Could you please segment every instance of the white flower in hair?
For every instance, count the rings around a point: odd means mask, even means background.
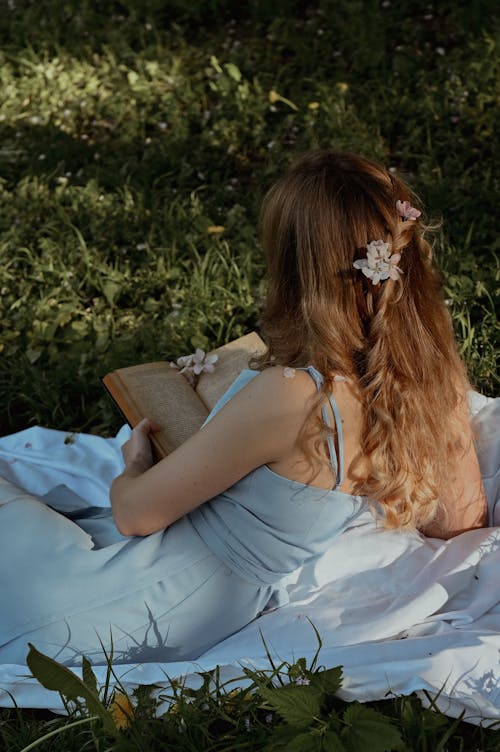
[[[377,285],[381,281],[388,279],[398,280],[403,272],[397,265],[401,257],[401,254],[391,254],[390,249],[390,245],[382,240],[375,240],[367,244],[367,258],[354,261],[353,265],[356,269],[361,270],[364,275],[371,279],[373,285]]]

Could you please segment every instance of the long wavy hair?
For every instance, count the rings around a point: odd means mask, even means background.
[[[268,289],[261,327],[269,348],[259,367],[279,364],[293,367],[314,365],[325,378],[298,439],[311,465],[322,456],[319,449],[330,429],[312,419],[332,389],[333,376],[338,374],[354,380],[363,406],[360,454],[350,467],[356,481],[355,492],[377,502],[387,527],[423,527],[441,511],[439,499],[461,452],[460,429],[454,415],[468,380],[456,345],[438,274],[432,263],[430,245],[424,238],[421,220],[403,220],[396,210],[396,200],[417,203],[406,183],[373,161],[356,155],[324,150],[304,154],[270,190],[264,199],[261,216],[262,241],[267,261]],[[379,239],[390,243],[391,253],[400,253],[400,280],[389,279],[377,285],[352,266],[355,259],[365,257],[367,243]],[[356,475],[355,468],[363,459],[368,465],[368,474]]]

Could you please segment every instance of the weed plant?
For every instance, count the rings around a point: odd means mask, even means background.
[[[10,433],[33,424],[112,435],[121,422],[101,389],[98,377],[114,368],[143,361],[175,358],[198,347],[212,348],[259,326],[260,305],[265,291],[257,227],[258,209],[263,193],[290,160],[311,147],[333,147],[373,156],[409,179],[426,207],[428,221],[440,223],[434,246],[456,332],[474,384],[489,396],[498,389],[496,303],[499,243],[496,228],[498,180],[496,141],[499,68],[496,22],[491,2],[355,0],[284,1],[188,0],[6,0],[0,12],[0,386],[1,433]],[[147,693],[137,698],[141,722],[111,746],[83,725],[64,732],[61,749],[265,749],[270,739],[258,700],[236,694],[231,714],[220,697],[188,704],[189,693],[182,697],[189,724],[202,728],[196,740],[179,732],[171,714],[153,723]],[[395,700],[384,712],[395,718],[408,750],[500,750],[497,732],[470,731],[421,707],[414,697]],[[13,751],[64,720],[43,721],[15,711],[1,714],[2,749]],[[208,704],[217,734],[213,733],[202,703]],[[250,738],[242,722],[247,716],[253,725]],[[55,749],[53,739],[39,749]]]
[[[0,719],[0,736],[5,752],[19,752],[65,750],[91,750],[111,752],[164,752],[171,749],[180,752],[228,751],[273,752],[280,750],[291,752],[421,752],[492,752],[499,749],[500,735],[497,721],[484,728],[463,723],[461,718],[451,720],[438,711],[434,699],[425,693],[428,707],[424,708],[414,696],[373,703],[344,702],[335,695],[342,687],[342,668],[326,669],[319,664],[321,642],[318,638],[318,649],[309,666],[303,658],[292,664],[284,661],[276,665],[268,652],[269,670],[244,669],[241,678],[223,682],[218,669],[199,674],[198,687],[187,686],[178,680],[169,681],[167,688],[154,685],[139,687],[128,694],[115,675],[110,655],[105,685],[99,689],[90,663],[83,658],[81,680],[69,669],[31,647],[27,660],[32,673],[47,688],[59,691],[68,714],[67,718],[40,718],[18,710],[4,711]]]

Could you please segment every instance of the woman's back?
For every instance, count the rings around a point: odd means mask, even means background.
[[[341,489],[371,498],[388,527],[418,527],[447,536],[483,522],[484,500],[467,415],[465,395],[469,383],[457,348],[438,273],[432,262],[432,250],[424,235],[427,229],[419,219],[422,212],[410,204],[412,193],[401,179],[371,160],[326,150],[309,153],[298,159],[265,196],[262,215],[263,241],[268,266],[268,293],[261,326],[270,347],[260,367],[279,364],[293,368],[311,362],[325,377],[325,383],[307,418],[309,429],[302,431],[292,465],[280,464],[282,472],[306,472],[313,464],[319,474],[310,482],[325,485],[331,480],[325,464],[325,440],[337,438],[321,421],[320,405],[333,393],[339,406],[344,432],[346,471]],[[464,506],[457,515],[456,496],[464,499]],[[335,376],[345,377],[345,382],[335,382]]]
[[[342,439],[342,461],[344,468],[342,481],[337,490],[350,494],[356,494],[353,473],[353,465],[358,462],[358,470],[361,475],[366,468],[366,459],[362,458],[359,462],[361,447],[361,434],[363,423],[363,410],[358,391],[352,381],[333,377],[332,398],[336,405],[338,415],[341,421]],[[327,443],[323,443],[321,455],[323,462],[316,467],[317,474],[311,479],[311,469],[300,445],[298,441],[287,456],[268,465],[277,473],[286,477],[322,488],[335,488],[336,480],[332,467]],[[303,370],[294,369],[296,376],[303,384],[304,419],[307,418],[307,402],[313,394],[310,381]],[[336,417],[331,405],[326,405],[331,425],[336,425]],[[337,428],[334,444],[336,453],[340,454]],[[316,410],[316,420],[322,420],[321,407]]]
[[[300,444],[296,442],[294,448],[278,461],[268,464],[279,475],[321,488],[334,488],[346,494],[357,495],[357,487],[369,474],[369,458],[363,455],[362,438],[365,416],[359,388],[352,379],[334,377],[332,381],[332,401],[336,407],[337,415],[341,422],[341,447],[338,441],[338,428],[335,434],[335,452],[341,456],[344,469],[342,481],[338,486],[332,467],[327,443],[322,444],[321,458],[323,462],[317,464],[315,476],[311,479],[311,470]],[[450,465],[448,485],[443,489],[443,511],[440,518],[425,527],[423,531],[430,536],[447,538],[469,529],[485,526],[486,522],[486,500],[469,421],[465,392],[456,410],[456,419],[461,425],[464,448],[459,465]],[[294,377],[299,379],[303,388],[304,406],[312,396],[311,385],[305,371],[294,369]],[[330,416],[330,423],[335,426],[336,420],[332,407],[327,403],[326,408]],[[321,408],[316,409],[316,419],[321,421]],[[291,369],[286,369],[286,373],[291,373]]]

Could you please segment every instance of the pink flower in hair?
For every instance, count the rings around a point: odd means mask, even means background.
[[[407,201],[403,201],[398,200],[396,203],[396,208],[401,217],[405,220],[411,220],[413,221],[417,219],[421,216],[421,212],[417,209],[411,206],[411,204]]]
[[[371,279],[373,286],[389,278],[397,281],[403,272],[397,265],[401,257],[401,254],[391,254],[389,244],[382,240],[370,241],[367,247],[367,258],[354,261],[353,266],[357,269],[361,270],[364,275]]]

